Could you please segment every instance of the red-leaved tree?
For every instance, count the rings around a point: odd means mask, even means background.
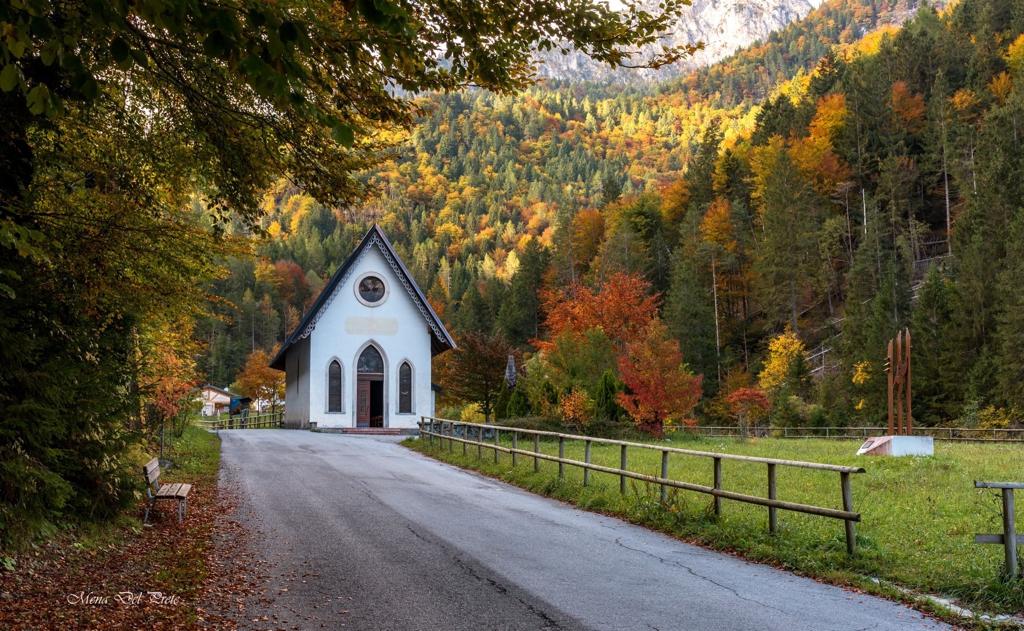
[[[641,277],[623,273],[615,273],[597,291],[579,283],[570,287],[565,293],[557,290],[546,290],[542,292],[543,309],[547,315],[545,322],[550,340],[567,330],[579,332],[598,327],[621,350],[628,342],[639,337],[656,316],[659,298],[657,294],[650,294],[650,284]],[[549,347],[549,343],[537,342],[543,348]]]
[[[771,408],[770,400],[764,391],[759,388],[751,387],[740,387],[727,395],[726,401],[731,411],[736,416],[743,436],[746,436],[751,421],[756,422],[765,416]]]
[[[666,421],[686,422],[700,399],[702,376],[692,374],[684,364],[678,342],[668,335],[667,327],[659,320],[653,320],[637,338],[626,343],[624,352],[619,358],[619,368],[621,377],[626,386],[626,391],[618,393],[618,402],[626,411],[639,429],[657,436],[663,435]]]

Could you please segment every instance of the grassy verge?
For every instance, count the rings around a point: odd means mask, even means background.
[[[728,439],[678,438],[658,444],[693,449],[866,467],[867,473],[853,476],[853,507],[863,515],[857,529],[858,555],[846,556],[842,521],[779,510],[779,534],[767,533],[767,509],[723,499],[723,516],[715,518],[708,495],[670,490],[667,503],[661,504],[657,486],[629,480],[626,494],[619,494],[618,476],[592,472],[590,486],[583,487],[581,469],[567,467],[565,479],[558,479],[556,463],[541,461],[540,473],[534,473],[532,460],[522,456],[514,469],[505,453],[495,465],[492,451],[485,449],[481,459],[472,445],[466,456],[458,443],[452,452],[423,440],[406,440],[406,446],[457,465],[471,468],[586,509],[609,513],[692,541],[832,581],[878,590],[869,579],[874,576],[914,590],[954,597],[966,606],[984,611],[1014,613],[1024,611],[1024,581],[1011,586],[998,580],[1002,562],[1001,546],[973,544],[973,534],[1001,532],[1000,505],[997,493],[973,489],[973,481],[1024,478],[1024,449],[1013,445],[936,443],[936,456],[928,458],[857,457],[857,442],[846,441],[759,439],[745,442]],[[835,473],[781,467],[778,471],[778,499],[841,508],[839,476]],[[762,496],[768,494],[765,465],[723,460],[723,482],[725,489]],[[711,460],[672,454],[669,467],[669,478],[711,485],[713,472]],[[653,475],[660,474],[660,452],[634,449],[629,454],[630,469]],[[618,447],[593,445],[593,462],[618,467]],[[583,461],[583,443],[566,443],[566,457]],[[557,443],[541,442],[541,451],[557,455]],[[1018,523],[1024,523],[1024,502],[1018,503]]]
[[[218,513],[217,479],[220,457],[220,438],[204,430],[190,426],[180,437],[169,438],[164,457],[174,464],[161,475],[161,483],[186,482],[193,484],[187,517],[182,525],[177,523],[175,502],[161,502],[150,519],[152,526],[142,527],[142,503],[112,521],[77,526],[17,556],[13,570],[0,574],[0,628],[190,628],[204,617],[199,604],[208,575],[213,530]],[[139,470],[155,453],[139,453]],[[162,593],[164,600],[154,601],[154,592]]]
[[[185,482],[193,484],[193,491],[190,495],[187,519],[183,525],[188,542],[183,548],[165,545],[152,547],[147,555],[148,561],[155,569],[153,580],[165,590],[182,596],[190,600],[199,590],[206,575],[205,555],[210,544],[210,525],[207,519],[189,519],[188,516],[207,517],[201,512],[214,504],[220,460],[220,440],[217,435],[190,425],[181,436],[172,439],[166,457],[174,464],[161,477],[161,483]],[[161,523],[153,529],[177,528],[174,502],[161,502]]]

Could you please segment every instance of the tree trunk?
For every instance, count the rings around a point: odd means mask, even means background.
[[[720,386],[721,380],[720,347],[721,348],[717,288],[716,260],[714,255],[712,255],[712,266],[711,264],[713,283],[713,296],[716,346],[716,362],[717,380]]]

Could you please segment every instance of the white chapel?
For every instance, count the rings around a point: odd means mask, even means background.
[[[434,401],[431,377],[432,357],[454,348],[456,344],[378,225],[374,224],[342,266],[334,274],[295,330],[286,339],[270,366],[286,372],[285,424],[289,427],[414,429],[421,415],[434,415]]]

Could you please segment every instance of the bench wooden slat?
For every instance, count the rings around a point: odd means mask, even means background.
[[[177,498],[186,498],[191,490],[192,486],[191,484],[184,483],[180,485],[180,486],[177,492]]]
[[[160,478],[160,473],[159,460],[155,457],[144,466],[144,474],[148,485],[149,484],[154,484]]]
[[[160,487],[156,494],[158,498],[167,497],[177,497],[177,493],[182,484],[178,483],[176,484],[165,484]]]

